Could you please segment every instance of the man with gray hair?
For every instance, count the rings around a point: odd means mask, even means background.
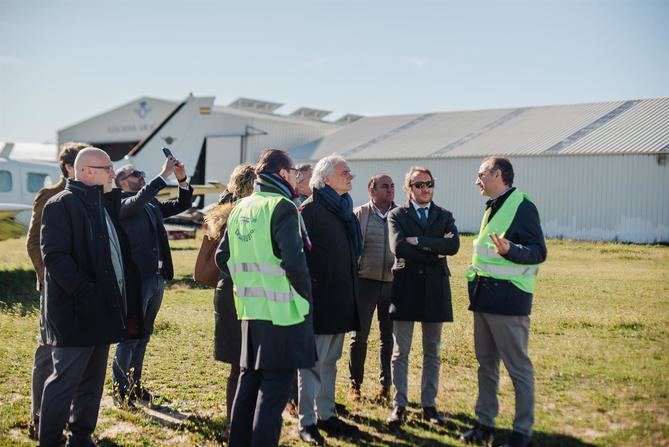
[[[79,151],[74,163],[75,180],[69,179],[63,191],[50,199],[43,209],[41,233],[41,249],[45,267],[45,285],[44,308],[46,343],[52,346],[53,371],[45,383],[42,397],[39,427],[39,441],[42,446],[62,445],[63,428],[69,420],[70,435],[68,445],[94,445],[91,435],[96,426],[104,382],[110,344],[138,334],[139,304],[134,299],[139,295],[132,261],[129,256],[128,241],[118,222],[121,199],[119,190],[111,191],[115,173],[110,157],[101,149],[89,147]]]
[[[303,203],[302,214],[312,245],[311,251],[307,252],[307,262],[312,279],[313,305],[313,317],[317,356],[317,361],[314,368],[299,369],[299,435],[303,441],[321,446],[325,442],[318,429],[322,429],[331,434],[350,435],[357,432],[358,428],[338,418],[335,409],[336,362],[341,357],[345,333],[359,330],[357,261],[362,251],[362,240],[359,222],[353,213],[352,200],[349,194],[353,177],[345,160],[337,155],[331,155],[320,160],[314,168],[310,184],[314,194]]]

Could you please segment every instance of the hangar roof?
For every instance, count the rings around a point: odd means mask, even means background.
[[[466,157],[477,157],[493,155],[534,155],[632,153],[669,153],[669,97],[596,103],[453,112],[364,117],[326,136],[291,150],[291,154],[295,160],[316,160],[335,152],[349,159],[400,159]]]

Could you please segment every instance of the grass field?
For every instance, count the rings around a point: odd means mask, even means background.
[[[562,241],[548,242],[549,259],[541,268],[533,309],[530,348],[536,371],[536,407],[535,446],[669,446],[669,247]],[[224,392],[228,366],[213,360],[213,291],[196,287],[189,279],[199,242],[181,241],[172,243],[178,277],[169,285],[157,324],[156,333],[149,346],[144,375],[145,385],[163,397],[158,410],[166,416],[120,410],[112,406],[107,384],[96,435],[100,446],[221,445],[224,422]],[[476,395],[476,363],[473,352],[472,318],[468,311],[463,274],[471,255],[471,238],[465,236],[460,253],[451,260],[455,322],[444,326],[442,346],[442,364],[438,408],[446,414],[450,425],[438,430],[422,423],[418,406],[409,407],[410,421],[402,430],[388,431],[384,422],[391,409],[364,399],[359,404],[346,401],[348,348],[338,366],[337,401],[347,406],[340,415],[361,427],[361,436],[356,439],[328,439],[329,445],[342,446],[366,445],[385,446],[441,445],[458,446],[457,434],[473,422],[473,408]],[[24,248],[25,238],[0,242],[0,446],[35,445],[27,438],[30,398],[30,373],[38,325],[38,298],[33,289],[34,275]],[[507,374],[503,370],[500,391],[500,441],[508,434],[513,414],[513,390]],[[378,330],[373,327],[363,396],[371,397],[376,390],[378,370]],[[416,331],[410,369],[410,401],[418,402],[420,389],[420,331]],[[281,445],[299,445],[295,420],[285,419]]]

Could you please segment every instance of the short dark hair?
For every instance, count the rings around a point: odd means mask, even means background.
[[[384,173],[379,173],[372,176],[369,181],[367,187],[372,189],[376,190],[377,182],[380,178],[384,177],[388,177],[390,176]]]
[[[492,164],[491,171],[496,170],[500,170],[503,182],[506,186],[511,187],[513,184],[514,178],[514,174],[513,167],[511,163],[508,158],[503,157],[493,156],[494,157],[489,157],[483,161],[488,162]]]
[[[59,156],[59,165],[62,173],[65,178],[69,175],[65,166],[68,164],[74,166],[75,159],[80,150],[91,146],[87,143],[75,142],[68,142],[60,145]]]
[[[293,167],[293,163],[290,157],[285,151],[277,149],[267,149],[262,153],[258,162],[255,167],[255,174],[265,173],[272,174],[278,173],[282,169],[289,169]]]

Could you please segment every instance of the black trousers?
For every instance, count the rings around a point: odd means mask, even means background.
[[[242,367],[236,395],[233,403],[230,438],[230,447],[258,446],[259,447],[278,446],[282,423],[282,414],[289,397],[294,378],[295,369],[253,370]]]
[[[380,333],[380,365],[379,382],[386,387],[391,386],[391,361],[393,346],[393,323],[389,315],[389,310],[391,298],[392,282],[384,282],[360,278],[359,283],[359,298],[358,309],[360,313],[361,326],[360,331],[354,333],[350,342],[349,367],[350,381],[359,386],[363,383],[369,335],[375,309],[376,309]]]

